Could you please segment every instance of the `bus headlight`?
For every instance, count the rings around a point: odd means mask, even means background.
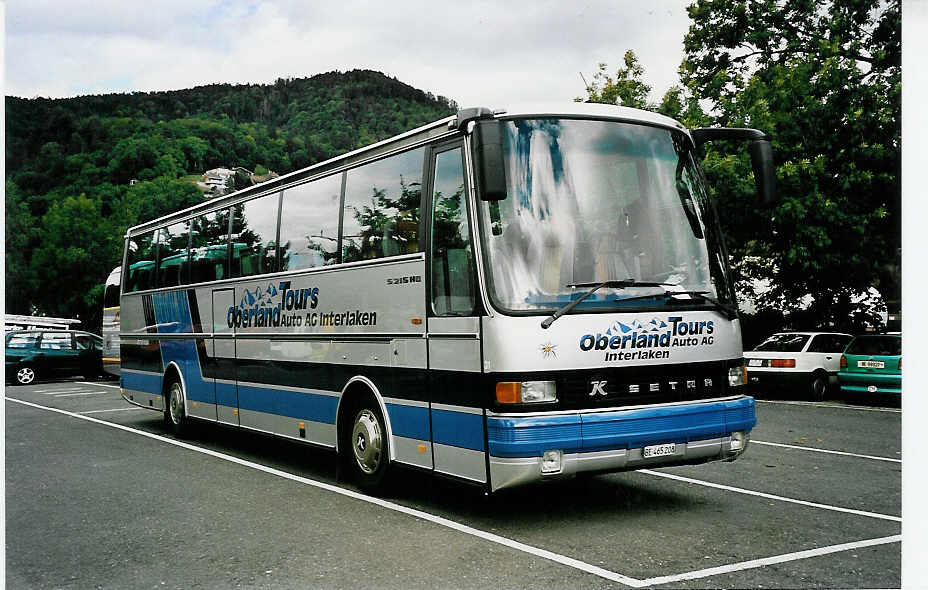
[[[742,364],[742,365],[728,368],[728,383],[730,387],[736,387],[745,385],[747,382],[747,370],[746,366]]]
[[[496,399],[499,404],[516,404],[549,403],[557,401],[555,381],[525,381],[523,382],[497,382],[496,387]]]

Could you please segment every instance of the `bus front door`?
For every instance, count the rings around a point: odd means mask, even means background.
[[[485,435],[485,414],[482,401],[478,395],[481,373],[480,319],[477,313],[475,267],[467,203],[463,151],[460,141],[433,147],[430,169],[430,242],[428,254],[429,289],[429,315],[427,324],[429,376],[429,397],[435,471],[482,483],[487,481]]]

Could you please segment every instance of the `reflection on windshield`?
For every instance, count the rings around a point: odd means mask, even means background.
[[[774,334],[754,349],[756,351],[781,352],[801,352],[810,336],[805,334]]]
[[[723,300],[729,297],[725,269],[714,225],[707,222],[707,193],[681,135],[655,127],[598,121],[541,119],[503,122],[508,195],[504,201],[479,204],[491,295],[496,303],[507,310],[536,310],[556,308],[583,293],[566,285],[617,280],[669,283],[671,287],[630,287],[619,290],[604,288],[578,307],[617,307],[623,297],[636,297],[635,306],[668,304],[659,294],[666,290],[704,291]],[[656,294],[653,303],[640,298],[648,293]]]

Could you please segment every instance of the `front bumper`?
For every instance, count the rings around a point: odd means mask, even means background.
[[[532,482],[567,477],[584,472],[604,472],[735,459],[745,450],[748,434],[756,423],[753,398],[745,396],[729,399],[704,402],[685,402],[660,406],[587,412],[582,411],[545,416],[492,415],[487,418],[491,487],[493,491]],[[546,451],[561,451],[562,457],[560,469],[552,473],[542,473],[543,456]],[[674,454],[644,458],[643,447],[675,442]],[[741,431],[745,434],[743,445],[732,445],[732,433]]]

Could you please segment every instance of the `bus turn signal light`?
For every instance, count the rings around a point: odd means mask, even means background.
[[[498,382],[496,385],[496,398],[498,403],[503,404],[516,404],[521,403],[521,382]]]

